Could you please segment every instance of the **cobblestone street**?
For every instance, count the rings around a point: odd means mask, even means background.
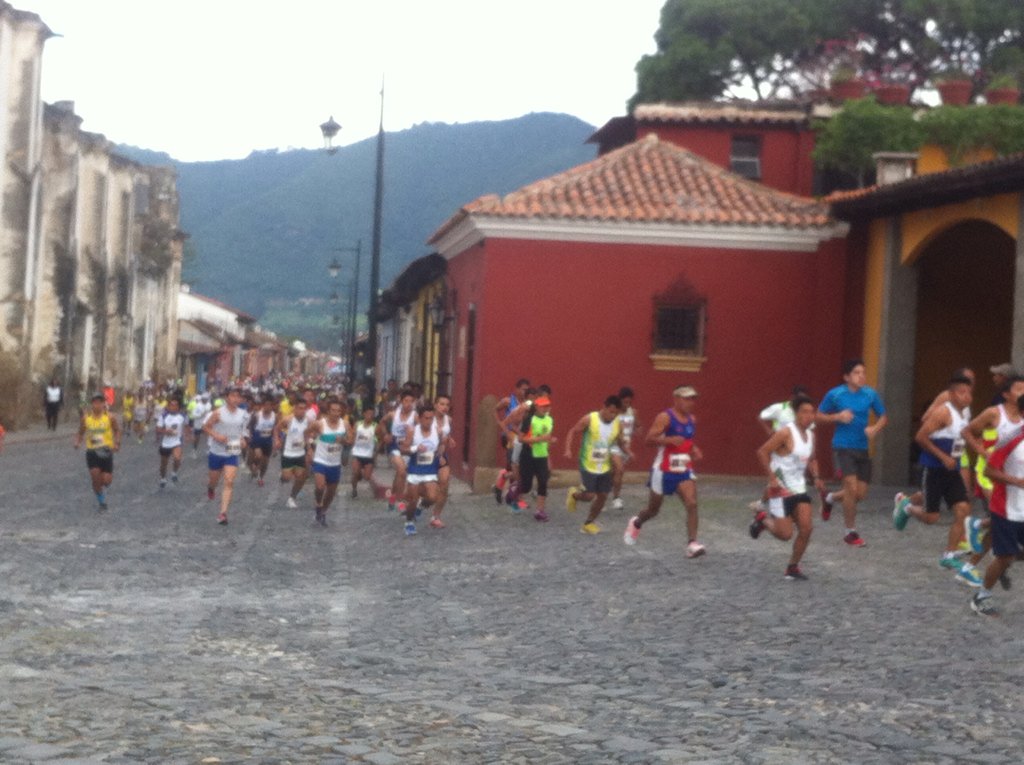
[[[0,458],[5,479],[0,490],[0,756],[3,762],[586,763],[712,762],[791,763],[1018,762],[1024,712],[1019,704],[1024,582],[996,595],[1005,616],[987,620],[969,611],[969,590],[936,564],[946,530],[913,524],[902,535],[891,528],[891,489],[876,488],[858,525],[869,546],[857,550],[843,545],[841,517],[817,525],[804,565],[808,583],[783,580],[789,544],[747,536],[747,503],[761,488],[755,481],[701,480],[703,559],[685,560],[682,507],[673,500],[630,549],[621,543],[624,524],[642,502],[645,489],[628,487],[626,510],[605,512],[601,536],[583,536],[562,503],[564,491],[552,492],[552,523],[542,524],[457,488],[445,517],[449,527],[404,538],[400,521],[378,500],[341,498],[324,530],[313,523],[310,487],[303,492],[301,511],[285,509],[275,467],[265,489],[240,476],[229,527],[219,527],[205,495],[205,460],[186,457],[181,483],[157,490],[155,447],[129,442],[118,456],[109,513],[96,513],[82,456],[64,440],[11,439]]]

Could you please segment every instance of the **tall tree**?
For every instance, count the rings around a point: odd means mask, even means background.
[[[898,79],[918,87],[937,71],[956,69],[971,73],[980,88],[996,69],[1024,75],[1024,4],[1019,0],[667,0],[662,10],[659,30],[656,34],[657,52],[642,58],[637,64],[638,88],[630,103],[738,96],[765,99],[801,96],[827,87],[831,69],[839,56],[870,80]]]

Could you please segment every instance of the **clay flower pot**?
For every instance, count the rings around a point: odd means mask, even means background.
[[[911,91],[908,86],[901,84],[881,84],[874,91],[874,95],[879,103],[889,105],[906,105],[910,97]]]
[[[972,89],[972,82],[966,80],[949,80],[937,83],[936,87],[940,94],[943,104],[960,106],[967,105],[970,101]]]
[[[866,92],[866,85],[862,80],[856,79],[852,79],[839,82],[833,82],[831,86],[831,93],[834,100],[839,101],[844,101],[857,99],[863,97]]]
[[[1003,87],[1005,88],[993,88],[985,91],[985,96],[987,104],[1009,104],[1013,105],[1018,103],[1020,95],[1020,90],[1016,88]]]

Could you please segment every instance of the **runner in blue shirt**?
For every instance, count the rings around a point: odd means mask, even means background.
[[[818,409],[817,420],[822,423],[833,423],[835,427],[832,443],[835,465],[842,473],[842,491],[822,494],[822,518],[827,521],[831,514],[832,503],[842,502],[846,531],[844,542],[859,547],[865,544],[855,529],[857,503],[865,498],[872,471],[872,464],[868,450],[871,441],[887,423],[884,405],[875,390],[865,385],[866,375],[863,359],[853,359],[845,363],[843,369],[844,384],[834,388],[827,393]],[[875,424],[870,424],[870,413],[876,416]]]

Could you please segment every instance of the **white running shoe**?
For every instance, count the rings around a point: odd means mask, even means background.
[[[290,496],[289,496],[286,503],[287,507],[295,510],[298,506],[295,500]]]
[[[611,504],[612,509],[616,510],[620,510],[624,508],[624,502],[619,498],[614,498]]]

